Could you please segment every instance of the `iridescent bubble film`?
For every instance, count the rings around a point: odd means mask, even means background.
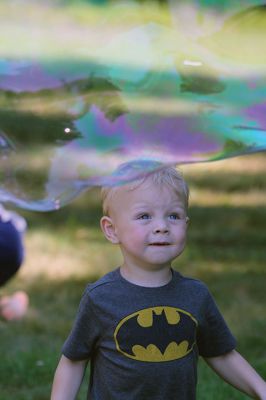
[[[56,209],[68,203],[85,190],[95,186],[127,182],[137,176],[116,177],[111,174],[120,163],[133,159],[139,160],[138,174],[149,173],[153,166],[148,160],[156,160],[173,165],[209,161],[266,150],[266,7],[262,1],[245,0],[240,2],[196,0],[184,1],[91,1],[23,2],[9,0],[1,2],[0,47],[0,200],[27,209],[43,211]]]

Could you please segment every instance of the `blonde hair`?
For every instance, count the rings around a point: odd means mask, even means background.
[[[109,214],[110,203],[114,195],[125,186],[128,191],[135,189],[149,179],[156,185],[167,185],[175,190],[175,192],[182,196],[186,210],[188,209],[189,199],[189,188],[183,177],[182,172],[176,168],[162,163],[158,161],[148,160],[134,160],[122,164],[116,169],[112,175],[112,177],[118,177],[121,179],[117,179],[115,184],[110,184],[110,186],[103,186],[101,190],[103,212],[104,216]],[[128,178],[128,176],[133,178]]]

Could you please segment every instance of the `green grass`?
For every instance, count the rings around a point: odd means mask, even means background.
[[[121,258],[118,249],[107,243],[99,229],[99,220],[101,213],[98,190],[92,190],[67,207],[56,212],[43,214],[24,212],[29,224],[26,240],[27,257],[24,266],[16,277],[2,289],[2,293],[9,293],[17,289],[25,289],[29,294],[31,301],[28,316],[21,322],[8,323],[0,321],[1,340],[0,345],[1,362],[0,367],[0,400],[35,400],[49,399],[50,388],[62,345],[72,324],[81,295],[87,283],[96,279],[120,263]],[[266,171],[266,155],[246,157],[202,166],[197,165],[184,168],[184,173],[191,187],[190,227],[187,248],[182,256],[173,265],[184,274],[201,279],[208,285],[238,341],[238,349],[262,375],[266,376],[266,266],[266,203],[260,202],[265,196],[265,185],[262,178]],[[201,361],[199,367],[198,400],[217,400],[246,399],[244,395],[236,391],[223,382]],[[88,379],[86,377],[78,400],[85,399]],[[238,182],[236,190],[230,190],[234,178]],[[260,194],[258,203],[252,192]],[[236,198],[241,198],[241,205],[237,206]]]

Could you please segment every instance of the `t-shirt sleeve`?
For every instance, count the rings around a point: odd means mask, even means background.
[[[204,357],[217,357],[227,353],[233,350],[236,346],[236,340],[229,329],[214,300],[210,293],[207,292],[205,305],[204,316],[203,321],[199,324],[197,336],[197,342],[199,354]]]
[[[71,331],[68,337],[63,346],[62,350],[62,354],[68,358],[72,360],[83,360],[91,358],[92,353],[95,349],[96,344],[99,339],[99,323],[97,318],[93,309],[93,303],[91,299],[89,293],[88,288],[84,293],[80,303],[77,315]]]

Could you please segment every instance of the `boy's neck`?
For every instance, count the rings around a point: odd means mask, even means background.
[[[136,267],[132,268],[128,266],[123,264],[120,268],[120,272],[122,277],[128,281],[139,286],[148,287],[158,287],[163,286],[170,282],[172,278],[171,266],[161,269],[157,271],[148,271],[141,268]]]

